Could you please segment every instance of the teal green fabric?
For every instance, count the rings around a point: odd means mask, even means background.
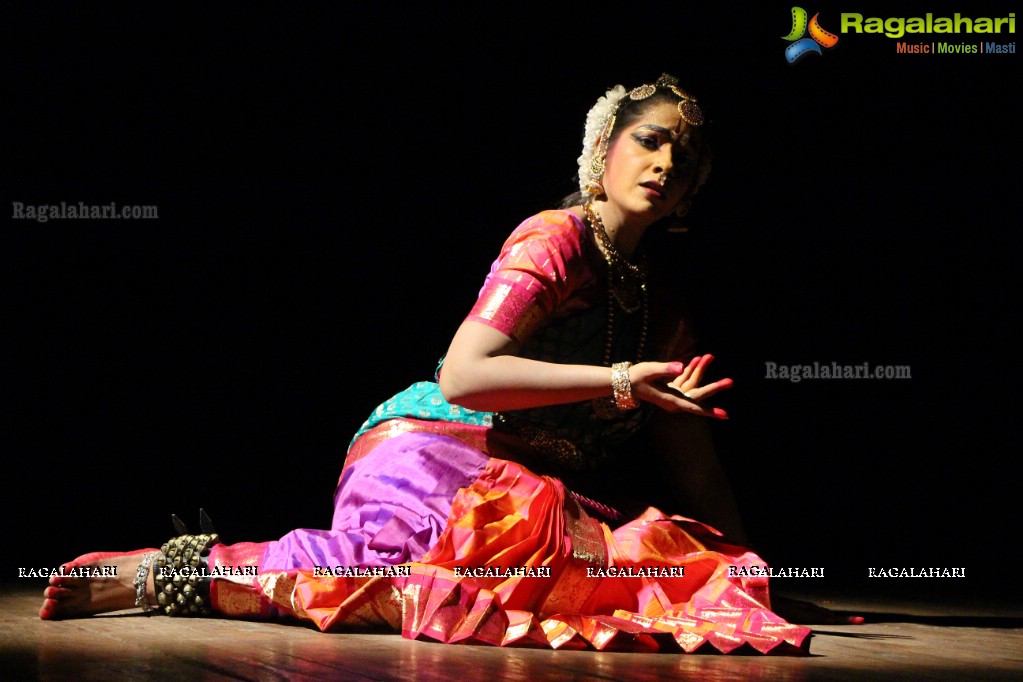
[[[397,418],[410,418],[431,421],[446,421],[488,427],[492,426],[493,413],[469,410],[447,402],[441,393],[438,384],[434,382],[417,382],[386,401],[376,408],[356,433],[349,446],[364,433],[387,420]]]

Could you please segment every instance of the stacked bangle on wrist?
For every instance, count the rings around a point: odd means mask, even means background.
[[[619,410],[624,411],[637,408],[639,404],[632,393],[631,382],[629,376],[629,369],[632,365],[632,362],[619,362],[612,365],[612,370],[611,381],[615,405]]]

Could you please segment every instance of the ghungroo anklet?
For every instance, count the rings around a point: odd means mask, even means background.
[[[156,592],[157,608],[170,616],[195,616],[208,615],[211,611],[209,596],[210,583],[204,553],[211,547],[219,543],[219,535],[213,534],[184,535],[173,538],[164,543],[154,562],[154,584]]]

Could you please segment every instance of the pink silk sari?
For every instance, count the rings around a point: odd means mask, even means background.
[[[439,526],[429,509],[413,522],[402,519],[403,539],[395,541],[393,513],[371,531],[365,525],[321,531],[293,530],[289,542],[249,543],[214,547],[210,567],[257,566],[257,578],[215,580],[211,593],[215,607],[225,615],[249,617],[289,616],[310,620],[326,632],[350,627],[386,626],[410,638],[498,645],[592,646],[655,650],[669,644],[689,653],[707,644],[725,654],[745,644],[758,651],[799,650],[808,644],[809,628],[789,624],[770,610],[767,579],[755,575],[764,563],[757,555],[726,541],[716,530],[688,518],[664,515],[654,508],[613,530],[590,516],[557,479],[539,476],[512,461],[490,457],[470,484],[456,491],[443,526],[425,554],[395,563],[369,556],[371,547],[406,549],[421,539],[421,529]],[[395,446],[412,437],[419,440],[404,445],[421,449],[426,441],[470,463],[469,446],[453,437],[410,431],[408,436],[392,438],[353,465],[394,473]],[[381,566],[394,575],[338,576],[346,567]],[[361,555],[347,539],[365,532]],[[316,541],[336,541],[342,535],[345,543],[316,546]],[[296,551],[294,538],[303,536],[304,552]]]

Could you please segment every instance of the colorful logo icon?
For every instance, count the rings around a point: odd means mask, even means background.
[[[794,64],[810,53],[822,54],[821,47],[828,48],[834,47],[838,41],[838,36],[822,28],[818,22],[819,12],[807,22],[807,13],[802,7],[792,7],[792,28],[789,34],[782,38],[792,43],[785,48],[785,56],[790,64]],[[810,37],[803,37],[808,30]]]

